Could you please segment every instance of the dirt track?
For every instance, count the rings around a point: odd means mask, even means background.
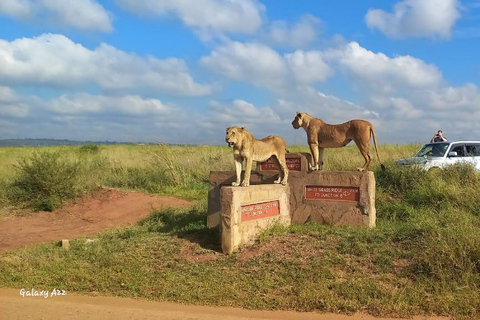
[[[165,302],[142,301],[124,298],[79,296],[67,292],[66,296],[46,298],[42,297],[21,297],[18,289],[0,289],[0,313],[1,319],[15,320],[20,319],[24,320],[41,319],[49,320],[60,319],[96,319],[100,320],[113,319],[121,320],[134,319],[189,320],[307,320],[376,320],[380,319],[399,320],[398,318],[376,318],[371,316],[361,315],[350,316],[333,314],[304,313],[277,311],[257,311],[234,308],[191,306]],[[414,320],[429,319],[429,320],[448,319],[442,318],[413,317]]]

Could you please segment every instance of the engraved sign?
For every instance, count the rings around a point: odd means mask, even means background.
[[[294,171],[301,171],[301,158],[299,157],[288,157],[290,158],[286,158],[286,164],[288,169]],[[260,170],[263,171],[277,171],[278,169],[274,162],[273,162],[272,158],[270,158],[264,162],[260,162]]]
[[[342,201],[359,201],[359,187],[346,187],[324,186],[317,186],[312,185],[308,186],[305,186],[305,200],[319,200]]]
[[[241,222],[270,217],[272,217],[280,214],[279,207],[279,200],[255,204],[249,205],[241,206]]]

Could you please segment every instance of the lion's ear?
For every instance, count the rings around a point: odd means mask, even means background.
[[[244,130],[245,130],[245,127],[242,127],[239,129]]]

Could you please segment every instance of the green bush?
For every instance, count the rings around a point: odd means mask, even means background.
[[[101,152],[99,145],[92,144],[88,144],[86,145],[82,145],[78,150],[80,154],[97,154]]]
[[[24,203],[26,206],[38,211],[43,210],[48,211],[52,211],[56,208],[60,207],[65,200],[74,198],[78,193],[77,181],[79,174],[79,163],[68,159],[59,152],[34,152],[29,159],[25,158],[21,159],[15,167],[19,173],[8,188],[8,198],[15,203]]]

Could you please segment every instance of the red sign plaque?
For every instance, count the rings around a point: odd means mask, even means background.
[[[270,217],[272,217],[280,214],[279,207],[279,200],[255,204],[249,205],[241,206],[241,222]]]
[[[319,200],[342,201],[359,201],[359,187],[343,187],[321,186],[305,186],[305,200]]]
[[[286,158],[286,164],[288,169],[294,171],[301,171],[301,158],[299,157],[293,157],[289,158]],[[260,162],[260,170],[263,171],[277,171],[278,169],[274,162],[273,162],[272,158],[270,158],[264,162]]]

